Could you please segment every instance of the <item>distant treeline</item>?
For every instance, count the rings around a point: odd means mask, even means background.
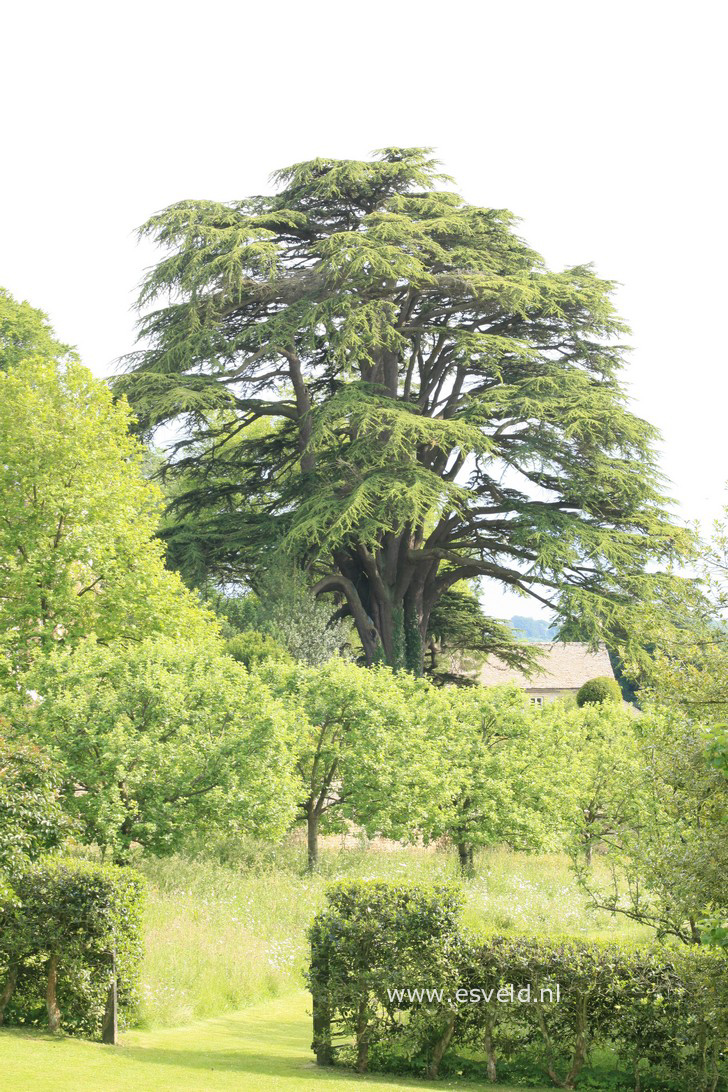
[[[514,632],[520,637],[528,641],[543,642],[555,640],[557,629],[542,619],[516,615],[511,617],[510,624]]]

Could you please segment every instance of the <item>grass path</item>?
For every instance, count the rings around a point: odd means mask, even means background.
[[[345,1071],[319,1068],[313,1064],[310,1049],[311,1025],[306,1010],[308,995],[300,992],[222,1017],[196,1023],[182,1028],[127,1032],[119,1047],[14,1030],[0,1030],[0,1084],[14,1092],[158,1092],[241,1092],[312,1092],[318,1088],[330,1092],[350,1092],[363,1087],[404,1092],[416,1092],[427,1089],[459,1088],[477,1092],[506,1092],[505,1086],[450,1080],[431,1082],[404,1078],[358,1077]]]

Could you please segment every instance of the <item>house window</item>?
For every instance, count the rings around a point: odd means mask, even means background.
[[[542,696],[531,696],[530,701],[531,705],[542,707],[544,700]]]

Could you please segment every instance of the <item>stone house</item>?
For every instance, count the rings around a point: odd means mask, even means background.
[[[530,678],[494,657],[488,658],[476,677],[480,684],[486,686],[514,684],[525,690],[533,704],[542,705],[565,695],[576,694],[584,683],[596,677],[604,676],[615,678],[606,648],[602,644],[595,652],[587,643],[563,642],[533,644],[540,652],[539,666]]]

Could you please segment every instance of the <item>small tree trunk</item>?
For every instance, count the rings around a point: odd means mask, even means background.
[[[315,871],[318,864],[318,842],[320,817],[313,806],[309,807],[307,819],[307,867],[309,872]]]
[[[313,995],[313,1039],[312,1048],[316,1055],[316,1061],[319,1066],[333,1066],[333,1055],[331,1039],[331,1014],[328,999],[322,991],[314,990]]]
[[[460,870],[463,875],[472,875],[474,867],[474,851],[472,845],[465,843],[458,843],[457,847],[459,859]]]
[[[7,1006],[13,995],[17,982],[20,967],[17,963],[9,967],[7,980],[0,996],[0,1026],[4,1021],[4,1014]]]
[[[565,1082],[565,1088],[574,1088],[576,1080],[580,1073],[586,1060],[588,1049],[587,1004],[587,996],[582,996],[579,1000],[576,1013],[577,1031],[573,1057],[571,1066]]]
[[[544,1043],[546,1056],[546,1066],[547,1072],[552,1081],[557,1087],[564,1088],[569,1088],[568,1084],[560,1078],[556,1072],[555,1065],[555,1054],[551,1038],[545,1020],[541,1001],[537,999],[536,1006],[536,1013],[540,1031]],[[533,984],[537,993],[539,989],[538,983]]]
[[[720,1073],[718,1067],[720,1053],[718,1039],[714,1037],[711,1048],[711,1055],[710,1076],[706,1083],[708,1092],[716,1092],[720,1079]]]
[[[356,1035],[357,1054],[356,1069],[358,1073],[365,1073],[368,1068],[369,1035],[368,1020],[368,999],[366,997],[359,1002]]]
[[[57,975],[58,957],[55,953],[50,956],[48,964],[47,993],[46,995],[48,1022],[49,1032],[56,1033],[60,1028],[61,1014],[57,1002],[56,992],[57,988]]]
[[[449,1014],[447,1023],[443,1033],[435,1045],[427,1075],[429,1079],[435,1079],[438,1077],[440,1064],[453,1036],[457,1014],[453,1009]]]
[[[487,1015],[486,1019],[484,1039],[484,1047],[486,1055],[487,1065],[487,1077],[490,1082],[495,1083],[497,1079],[496,1062],[496,1058],[494,1044],[494,1039],[495,1017]]]
[[[102,1042],[114,1046],[117,1042],[118,1031],[117,1008],[117,986],[115,956],[112,952],[111,959],[111,976],[104,1016],[102,1023],[101,1034]]]

